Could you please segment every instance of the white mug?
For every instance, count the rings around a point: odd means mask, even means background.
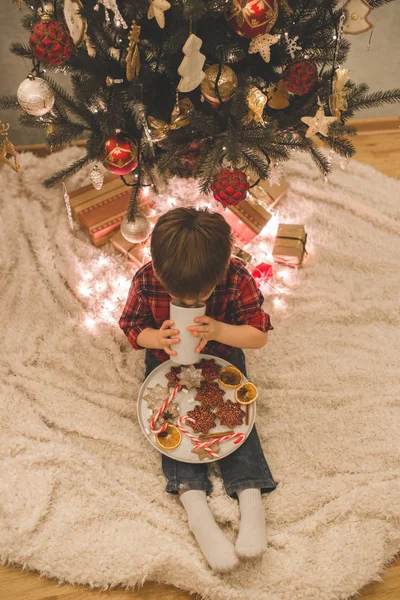
[[[170,356],[170,360],[178,364],[185,365],[190,365],[199,361],[199,355],[195,350],[200,342],[200,337],[195,337],[192,332],[188,331],[186,327],[197,324],[193,321],[197,317],[204,316],[206,311],[206,304],[202,302],[196,303],[193,307],[189,307],[175,300],[170,302],[170,318],[175,324],[171,327],[179,330],[179,334],[173,337],[178,337],[181,341],[177,344],[171,345],[171,349],[178,354]]]

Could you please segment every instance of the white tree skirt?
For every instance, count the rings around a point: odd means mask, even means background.
[[[0,561],[18,564],[59,580],[105,588],[119,584],[132,588],[150,580],[172,584],[214,600],[344,600],[378,576],[400,548],[400,488],[399,279],[400,183],[353,161],[344,172],[337,166],[327,185],[307,156],[298,154],[284,169],[291,188],[281,208],[281,221],[306,223],[311,250],[302,270],[292,273],[284,308],[277,310],[268,295],[265,302],[275,328],[265,349],[247,352],[250,376],[260,387],[257,424],[267,461],[279,487],[263,499],[270,545],[261,562],[243,563],[236,572],[222,576],[211,573],[187,527],[185,513],[177,498],[165,493],[159,453],[147,444],[136,420],[135,399],[144,374],[143,355],[131,349],[119,327],[104,325],[91,334],[81,324],[84,308],[77,290],[80,266],[90,266],[99,253],[83,232],[70,233],[61,188],[46,191],[39,183],[53,171],[81,155],[82,150],[72,148],[41,161],[30,154],[20,157],[24,168],[20,177],[5,167],[1,172],[1,309],[2,321],[0,433]],[[213,473],[214,492],[209,505],[229,538],[236,539],[239,522],[238,502],[226,496],[217,473]],[[88,170],[67,181],[69,189],[88,181]],[[113,268],[109,270],[110,281],[117,276]],[[192,184],[181,184],[186,194]]]

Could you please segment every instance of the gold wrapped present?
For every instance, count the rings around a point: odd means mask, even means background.
[[[294,267],[300,266],[303,260],[306,249],[307,233],[305,232],[304,225],[298,224],[280,224],[278,230],[273,251],[272,252],[275,262],[283,264],[287,266]]]

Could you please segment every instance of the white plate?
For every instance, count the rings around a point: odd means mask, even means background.
[[[201,460],[198,456],[192,452],[193,442],[183,432],[181,444],[175,450],[165,450],[159,447],[155,440],[155,435],[149,431],[149,420],[152,415],[152,411],[143,398],[147,394],[148,388],[153,388],[158,384],[166,388],[168,384],[165,375],[170,371],[171,367],[177,367],[176,363],[168,360],[157,367],[152,371],[143,383],[139,393],[137,406],[139,422],[143,432],[150,443],[160,452],[178,461],[190,463],[207,463],[219,460],[212,457]],[[189,410],[193,410],[199,403],[194,400],[197,391],[194,387],[191,391],[181,390],[173,400],[179,404],[180,415],[186,415]],[[234,427],[234,432],[243,432],[247,438],[254,424],[256,415],[256,401],[249,405],[249,425],[244,424]],[[243,442],[235,445],[233,440],[221,443],[218,453],[220,459],[229,455],[239,448]],[[231,364],[223,359],[210,355],[200,354],[199,361],[203,358],[208,359],[214,359],[216,363],[222,366],[230,366]],[[235,403],[234,389],[227,388],[220,386],[225,392],[224,400],[230,399]],[[231,428],[225,425],[218,425],[210,430],[210,432],[226,431]],[[185,428],[195,435],[189,424],[185,424]],[[243,376],[243,383],[249,381]],[[241,407],[246,413],[246,405]]]

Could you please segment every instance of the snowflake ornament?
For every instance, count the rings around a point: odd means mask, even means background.
[[[287,36],[285,36],[286,43],[287,47],[287,49],[292,59],[294,59],[297,51],[302,50],[301,46],[297,45],[297,41],[299,37],[300,36],[296,36],[292,38],[290,38]]]
[[[184,367],[181,371],[177,376],[181,385],[185,385],[185,387],[189,390],[193,388],[200,388],[201,384],[205,379],[202,373],[201,369],[197,369],[193,364],[188,367]]]
[[[147,15],[148,19],[155,18],[160,28],[164,30],[165,24],[165,17],[164,12],[170,8],[171,4],[166,0],[151,0]]]
[[[256,36],[251,42],[248,51],[249,54],[259,53],[265,62],[269,63],[270,59],[270,46],[278,42],[279,40],[278,36],[272,35],[267,33],[265,34]]]
[[[114,22],[116,25],[119,24],[125,29],[129,28],[128,27],[121,14],[118,7],[116,0],[98,0],[97,4],[94,6],[94,10],[99,11],[99,5],[102,4],[105,9],[105,14],[106,22],[109,23],[110,21],[109,11],[112,11],[114,14]]]

